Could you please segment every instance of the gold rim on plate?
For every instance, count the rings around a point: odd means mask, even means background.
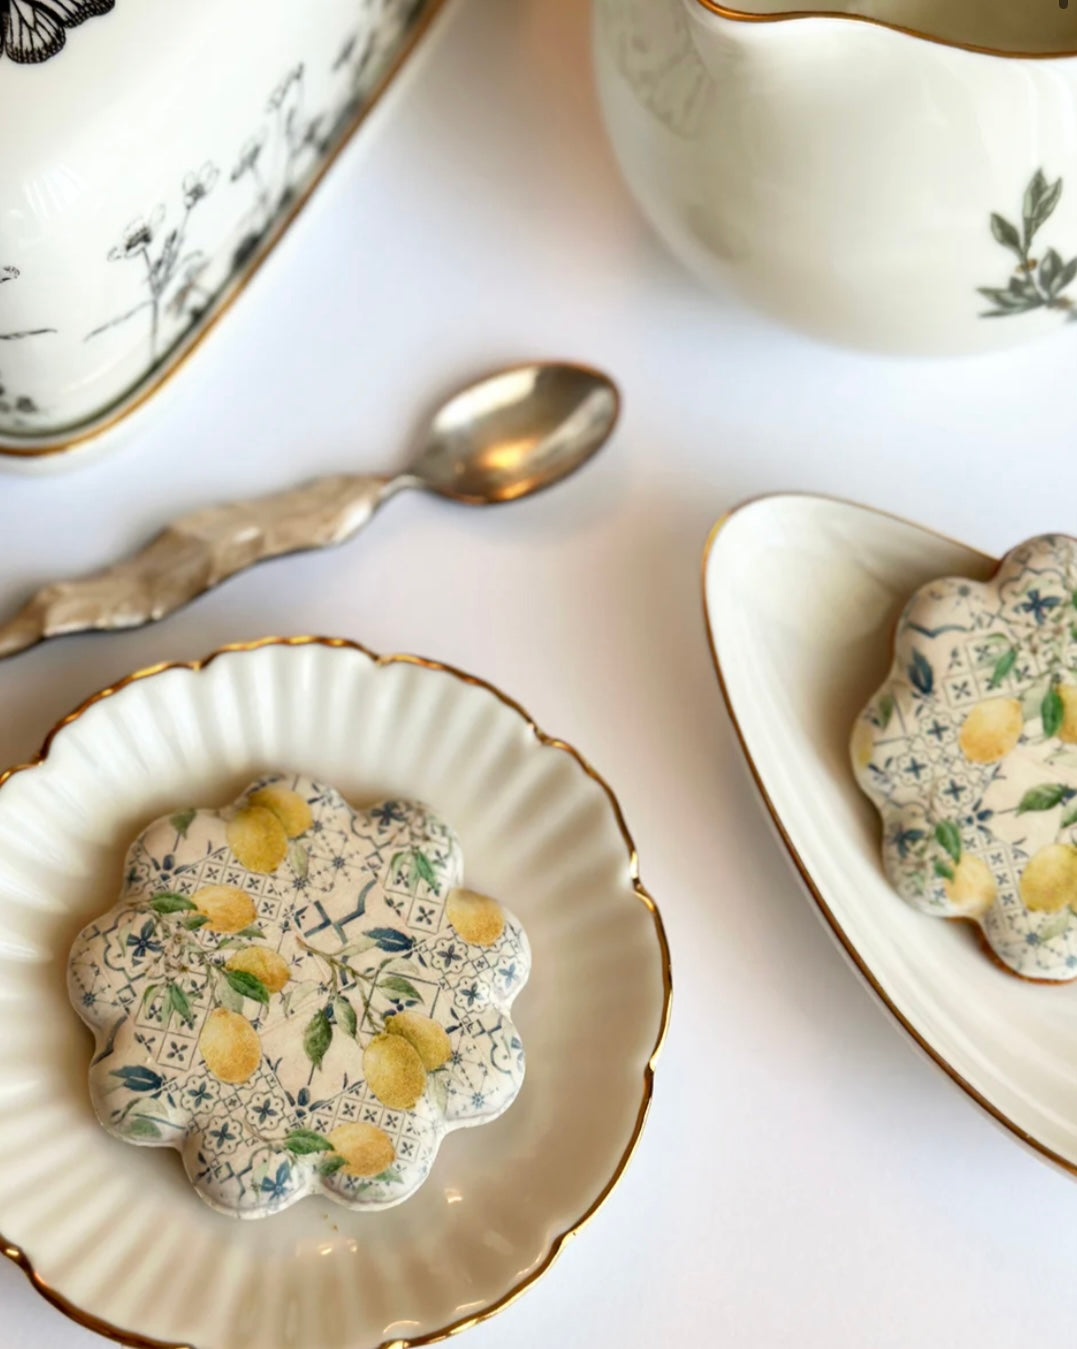
[[[225,282],[204,318],[198,320],[155,365],[102,411],[82,419],[67,431],[16,436],[0,434],[0,460],[36,462],[74,452],[103,436],[140,409],[183,366],[256,276],[357,132],[390,89],[448,0],[429,0],[427,8],[372,91],[309,180],[282,215],[274,223],[240,272]]]
[[[544,1257],[534,1269],[489,1306],[422,1336],[383,1341],[376,1349],[416,1349],[450,1337],[484,1321],[516,1301],[551,1267],[568,1241],[582,1230],[603,1204],[621,1178],[638,1144],[651,1103],[655,1067],[669,1026],[672,994],[671,956],[658,906],[640,879],[638,855],[618,798],[608,783],[573,745],[545,733],[520,704],[489,682],[449,665],[410,654],[379,655],[349,639],[312,636],[271,637],[225,645],[201,660],[162,663],[137,671],[92,695],[53,727],[35,758],[0,773],[0,789],[14,777],[44,763],[57,736],[90,708],[133,684],[171,670],[202,671],[220,656],[276,646],[293,647],[313,645],[357,651],[379,667],[405,663],[443,674],[487,692],[520,717],[540,744],[566,753],[605,792],[627,850],[633,892],[652,916],[661,960],[663,991],[662,1008],[656,1039],[643,1069],[642,1098],[630,1137],[611,1177],[587,1209],[552,1241]],[[193,1344],[161,1341],[120,1328],[81,1309],[50,1286],[37,1274],[29,1254],[0,1234],[0,1253],[21,1268],[37,1292],[72,1321],[120,1344],[138,1349],[196,1349]]]
[[[735,710],[718,655],[715,634],[707,603],[707,573],[712,550],[722,530],[734,517],[757,503],[782,497],[802,497],[856,508],[913,528],[924,529],[902,516],[828,494],[787,492],[764,494],[747,499],[721,516],[710,531],[703,551],[702,578],[704,621],[711,658],[728,715],[754,784],[790,859],[830,931],[867,985],[902,1028],[937,1067],[941,1070],[998,1124],[1039,1155],[1077,1177],[1077,1164],[1058,1154],[1011,1119],[963,1076],[908,1019],[873,973],[831,909],[787,831],[782,818],[766,787],[761,773],[754,760]],[[962,548],[997,566],[999,560],[938,531],[926,530],[943,541]]]
[[[978,54],[1011,59],[1036,60],[1056,60],[1077,56],[1077,49],[1054,52],[1032,51],[1013,51],[941,37],[919,29],[863,14],[844,11],[796,9],[774,13],[756,13],[744,11],[715,0],[696,0],[706,9],[724,19],[737,22],[760,23],[773,23],[804,19],[828,19],[850,21],[869,25],[942,46]]]

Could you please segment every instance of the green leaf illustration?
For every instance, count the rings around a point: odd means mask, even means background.
[[[161,1138],[161,1131],[155,1122],[145,1117],[136,1114],[129,1117],[126,1123],[125,1133],[128,1138]]]
[[[170,1008],[179,1016],[181,1020],[189,1026],[194,1027],[194,1017],[188,997],[182,988],[177,983],[171,982],[168,988],[168,999]]]
[[[421,878],[431,890],[436,891],[438,887],[437,877],[434,868],[424,852],[416,850],[415,855],[415,862],[416,868]]]
[[[357,1015],[350,1002],[340,994],[333,998],[334,1017],[337,1023],[346,1034],[354,1038],[357,1030]]]
[[[1048,918],[1044,924],[1039,930],[1038,935],[1041,943],[1051,941],[1064,933],[1069,927],[1072,915],[1071,911],[1067,906],[1057,913]]]
[[[326,1158],[318,1164],[318,1170],[322,1176],[329,1176],[340,1170],[346,1163],[346,1158],[338,1154],[335,1154]]]
[[[261,979],[243,970],[227,970],[223,971],[225,979],[232,989],[242,997],[250,998],[268,1006],[270,994],[267,988]]]
[[[1021,242],[1019,233],[1016,227],[999,214],[993,213],[991,217],[991,229],[996,241],[1004,246],[1009,248],[1021,258]]]
[[[172,892],[161,892],[153,897],[150,903],[150,907],[159,914],[170,914],[195,910],[196,906],[188,897]]]
[[[209,916],[201,913],[197,913],[183,920],[183,925],[187,930],[194,931],[199,929],[209,922]]]
[[[1016,648],[1010,647],[996,662],[989,684],[989,688],[998,688],[1017,662],[1018,653]]]
[[[182,837],[186,837],[189,828],[198,813],[196,809],[192,808],[176,813],[170,817],[170,822],[177,832]]]
[[[437,1108],[443,1115],[446,1111],[448,1098],[448,1078],[445,1072],[440,1070],[429,1074],[427,1079],[430,1095]]]
[[[325,1055],[330,1045],[332,1037],[332,1028],[323,1011],[319,1010],[307,1024],[304,1034],[304,1052],[316,1068],[320,1068]]]
[[[1077,823],[1077,806],[1066,812],[1062,818],[1060,827],[1065,828],[1070,827]]]
[[[1024,243],[1026,251],[1030,246],[1035,235],[1055,210],[1062,194],[1063,183],[1061,178],[1053,184],[1049,184],[1042,170],[1038,169],[1030,182],[1025,194],[1023,204]]]
[[[216,994],[218,1002],[226,1009],[236,1012],[243,1012],[243,998],[230,984],[223,970],[219,969],[215,971],[217,975]]]
[[[1077,795],[1077,791],[1062,784],[1045,784],[1026,791],[1017,808],[1017,814],[1047,811],[1067,802]]]
[[[956,825],[950,821],[942,821],[936,826],[935,835],[936,840],[950,856],[955,864],[961,862],[962,850],[962,843],[960,833]]]
[[[934,673],[931,665],[924,655],[918,650],[913,650],[908,676],[915,689],[920,693],[926,696],[932,693],[934,685]]]
[[[1001,317],[1027,312],[1042,307],[1044,302],[1037,292],[1031,292],[1023,288],[1016,293],[1011,290],[1000,290],[992,288],[980,287],[977,291],[995,306],[993,310],[982,311],[982,317]]]
[[[149,985],[144,992],[141,1003],[140,1010],[144,1011],[152,1001],[161,985],[155,983]]]
[[[264,932],[259,927],[252,925],[242,930],[235,935],[239,938],[243,938],[260,940],[264,940],[265,936]]]
[[[885,731],[891,722],[895,708],[895,700],[892,694],[888,693],[879,698],[878,709],[878,729]]]
[[[159,1092],[164,1085],[163,1077],[151,1069],[141,1065],[127,1065],[119,1069],[110,1071],[110,1076],[120,1078],[128,1089],[138,1092]]]
[[[417,1002],[421,1000],[420,994],[408,980],[399,975],[389,975],[381,981],[380,986],[383,990],[388,990],[400,996]]]
[[[297,843],[291,845],[288,851],[288,859],[291,866],[296,875],[301,878],[307,878],[309,871],[309,853],[307,848]]]
[[[377,943],[376,939],[362,935],[345,944],[337,953],[338,958],[345,960],[352,956],[359,955],[376,947]]]
[[[1059,253],[1053,248],[1049,248],[1045,253],[1040,265],[1039,276],[1040,285],[1050,296],[1054,296],[1060,286],[1065,265]]]
[[[1062,725],[1064,717],[1064,706],[1056,684],[1052,683],[1042,701],[1040,711],[1045,736],[1050,737],[1056,736]]]
[[[934,864],[934,873],[939,877],[948,880],[953,880],[955,875],[953,868],[947,864],[937,860]]]
[[[286,1149],[296,1155],[308,1155],[333,1151],[333,1145],[322,1135],[314,1131],[305,1129],[297,1129],[290,1132],[283,1143]]]

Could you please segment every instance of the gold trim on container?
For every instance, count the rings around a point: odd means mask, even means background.
[[[1077,56],[1077,49],[1053,52],[1033,51],[1012,51],[945,38],[914,28],[867,15],[845,11],[809,10],[791,10],[774,13],[753,13],[730,7],[717,0],[695,0],[706,9],[725,20],[762,24],[804,19],[828,19],[858,22],[942,46],[978,54],[1011,59],[1034,60],[1055,60]]]
[[[283,214],[276,220],[240,272],[226,282],[204,318],[199,319],[165,356],[103,412],[86,419],[71,430],[23,436],[0,435],[0,460],[39,460],[69,453],[106,434],[141,407],[180,369],[227,312],[262,267],[361,126],[385,96],[448,0],[428,0],[428,6],[381,78],[309,180]]]
[[[453,1336],[491,1317],[517,1300],[552,1266],[566,1244],[594,1217],[623,1175],[641,1136],[653,1093],[654,1070],[667,1032],[671,1012],[672,976],[670,951],[659,909],[641,880],[637,851],[619,801],[609,784],[574,746],[546,734],[523,707],[491,683],[446,664],[409,654],[379,655],[350,639],[308,636],[266,638],[226,645],[200,660],[157,664],[134,673],[89,697],[53,727],[34,759],[0,773],[0,789],[16,775],[31,770],[46,760],[56,736],[92,707],[132,684],[171,670],[201,671],[222,655],[253,651],[272,646],[292,647],[313,645],[357,651],[379,667],[405,663],[443,674],[487,692],[520,717],[540,744],[566,753],[605,792],[626,847],[633,892],[653,918],[661,963],[663,991],[662,1007],[656,1038],[643,1070],[641,1101],[629,1139],[613,1173],[591,1205],[572,1224],[552,1240],[546,1254],[535,1269],[521,1278],[508,1292],[487,1307],[422,1336],[383,1341],[376,1349],[416,1349]],[[0,1252],[22,1269],[35,1289],[58,1310],[78,1324],[121,1345],[142,1349],[196,1349],[193,1344],[160,1341],[116,1326],[79,1308],[51,1287],[37,1273],[30,1257],[19,1246],[0,1235]]]
[[[712,550],[720,533],[733,517],[754,504],[779,496],[803,496],[859,508],[912,527],[912,522],[900,516],[827,494],[791,493],[766,494],[748,499],[720,517],[711,530],[704,548],[702,566],[704,620],[710,652],[721,693],[734,731],[755,786],[792,863],[830,931],[865,982],[901,1027],[917,1045],[953,1082],[1002,1127],[1038,1154],[1076,1177],[1077,1164],[1054,1151],[1011,1119],[963,1076],[911,1022],[879,981],[832,911],[787,831],[781,816],[766,787],[762,775],[753,758],[733,704],[721,665],[707,603],[707,572]],[[997,566],[998,560],[946,535],[938,534],[940,539],[973,552]]]

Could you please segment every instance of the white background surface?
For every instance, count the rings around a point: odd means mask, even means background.
[[[1,603],[12,606],[39,582],[100,565],[152,533],[177,509],[284,485],[318,471],[399,463],[422,408],[475,371],[531,354],[575,356],[607,367],[623,384],[626,416],[616,440],[584,476],[534,501],[483,513],[407,495],[346,550],[276,563],[235,581],[160,628],[55,643],[0,666],[0,760],[30,757],[48,727],[89,692],[134,668],[270,632],[332,633],[440,658],[489,677],[590,757],[618,790],[673,944],[676,1002],[649,1125],[634,1163],[604,1209],[524,1299],[461,1342],[473,1346],[849,1346],[862,1349],[1071,1343],[1077,1316],[1077,1185],[1018,1147],[916,1053],[852,976],[796,883],[753,797],[713,678],[700,613],[699,557],[709,525],[728,505],[757,492],[802,486],[891,508],[995,552],[1042,528],[1077,531],[1077,328],[1045,346],[970,362],[896,363],[822,349],[699,291],[655,244],[621,186],[600,128],[590,84],[584,0],[455,0],[415,73],[381,109],[236,311],[117,454],[66,476],[0,482]],[[6,1261],[0,1268],[0,1346],[85,1349],[102,1342],[59,1317]]]

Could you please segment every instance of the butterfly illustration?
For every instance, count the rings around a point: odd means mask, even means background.
[[[86,19],[112,10],[116,0],[0,0],[0,55],[5,53],[12,61],[30,64],[46,61],[60,51],[65,42],[67,28],[75,27]]]

